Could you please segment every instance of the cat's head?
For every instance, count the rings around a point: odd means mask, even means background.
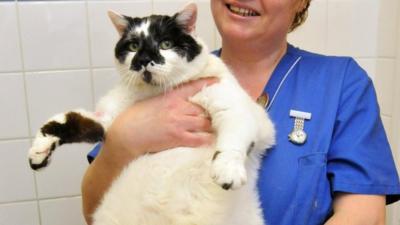
[[[120,35],[120,39],[115,48],[115,53],[117,68],[119,69],[124,81],[130,84],[137,85],[147,85],[158,86],[166,88],[179,84],[190,79],[199,72],[205,64],[203,55],[208,54],[205,45],[193,35],[194,31],[197,14],[197,9],[196,5],[192,3],[187,5],[183,10],[172,16],[160,15],[153,15],[146,17],[136,18],[120,15],[109,10],[109,16]]]

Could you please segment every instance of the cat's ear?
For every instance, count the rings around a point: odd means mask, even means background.
[[[120,35],[121,36],[122,36],[125,30],[129,23],[125,16],[119,14],[111,10],[109,10],[108,13],[108,15],[115,27]]]
[[[191,33],[195,30],[195,26],[197,17],[197,5],[194,3],[188,3],[181,11],[176,14],[175,13],[175,18],[178,24],[182,25],[187,33]]]

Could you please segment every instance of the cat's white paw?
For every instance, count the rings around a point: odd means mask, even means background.
[[[32,169],[37,170],[39,169],[47,166],[49,162],[52,151],[55,149],[58,142],[59,138],[50,135],[46,136],[44,136],[40,134],[38,134],[35,139],[33,143],[33,145],[30,149],[28,154],[29,160],[30,165]]]
[[[214,155],[211,170],[211,176],[216,183],[226,190],[239,188],[244,185],[247,181],[247,175],[246,170],[244,166],[244,156],[238,152],[228,151],[223,152],[217,151]]]

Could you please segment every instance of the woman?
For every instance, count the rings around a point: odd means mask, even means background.
[[[263,161],[258,184],[264,215],[270,224],[294,225],[305,224],[358,224],[362,225],[385,224],[385,203],[390,203],[399,199],[400,189],[399,181],[380,118],[372,83],[365,73],[352,59],[317,55],[297,49],[287,44],[287,33],[294,29],[304,21],[311,0],[211,0],[211,7],[215,21],[222,38],[222,49],[217,54],[230,66],[239,82],[255,100],[264,94],[269,96],[270,100],[266,108],[275,124],[277,131],[277,144]],[[214,80],[203,80],[190,83],[161,97],[157,97],[138,103],[117,118],[108,132],[108,138],[99,154],[88,170],[83,183],[83,199],[86,218],[91,214],[113,179],[128,162],[146,152],[155,152],[177,146],[197,146],[212,142],[211,122],[202,116],[203,110],[186,99]],[[167,110],[169,114],[158,114]]]

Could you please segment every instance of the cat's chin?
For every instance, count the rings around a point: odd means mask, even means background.
[[[162,87],[162,85],[153,80],[149,81],[151,82],[144,82],[148,85],[154,87]]]
[[[144,87],[156,89],[161,89],[159,88],[165,89],[169,89],[169,85],[168,87],[167,84],[156,81],[158,80],[153,79],[149,80],[146,80],[143,78],[139,80],[141,81],[135,82],[137,83],[133,86],[140,87]]]

